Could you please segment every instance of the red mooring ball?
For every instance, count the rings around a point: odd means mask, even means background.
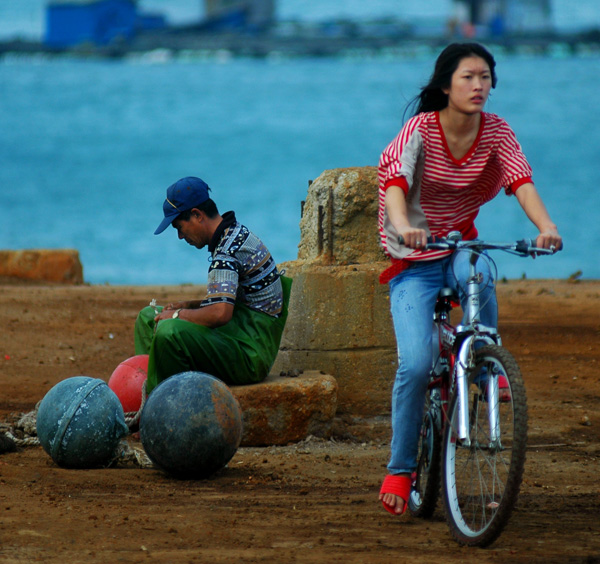
[[[136,412],[140,409],[142,401],[142,387],[147,377],[149,355],[137,355],[127,359],[119,364],[112,374],[108,382],[108,386],[118,397],[125,413]]]

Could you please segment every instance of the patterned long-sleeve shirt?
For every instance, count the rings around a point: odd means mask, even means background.
[[[202,302],[202,307],[217,303],[225,302],[234,305],[238,301],[253,309],[277,317],[282,312],[283,296],[280,277],[274,260],[263,242],[247,228],[236,221],[234,212],[227,212],[212,238],[208,248],[212,259],[209,267],[206,298]]]

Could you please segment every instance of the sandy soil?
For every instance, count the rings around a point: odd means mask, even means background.
[[[506,346],[516,355],[526,379],[530,414],[528,460],[519,503],[504,534],[488,549],[463,549],[451,539],[440,507],[431,521],[389,516],[376,499],[388,455],[389,430],[386,416],[367,421],[339,420],[337,441],[311,440],[283,447],[241,448],[226,469],[207,481],[179,481],[156,470],[128,465],[96,470],[68,470],[57,467],[39,446],[0,455],[0,562],[112,562],[218,563],[223,562],[328,562],[385,563],[406,560],[410,562],[600,562],[600,496],[598,485],[598,460],[600,456],[600,374],[597,342],[600,336],[600,282],[512,281],[499,286],[501,330]],[[10,284],[0,286],[0,421],[10,420],[12,414],[30,411],[51,387],[64,378],[82,374],[107,380],[115,366],[133,353],[132,323],[138,310],[154,297],[160,302],[198,293],[195,287],[71,287]]]

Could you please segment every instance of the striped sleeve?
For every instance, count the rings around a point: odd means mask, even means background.
[[[424,114],[420,114],[408,120],[398,135],[385,149],[380,157],[378,171],[378,227],[383,248],[387,253],[386,236],[384,231],[385,213],[385,193],[390,186],[399,186],[407,195],[412,185],[418,156],[422,148],[422,139],[419,133],[418,128]]]
[[[404,152],[420,122],[420,115],[410,119],[404,126],[398,135],[386,148],[380,157],[378,173],[379,187],[383,190],[393,184],[400,185],[393,182],[404,176],[409,187],[411,183],[413,171],[410,163],[417,159],[406,159]]]

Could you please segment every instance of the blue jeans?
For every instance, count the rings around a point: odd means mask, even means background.
[[[432,321],[437,295],[442,286],[457,290],[464,311],[466,303],[466,281],[468,277],[468,253],[458,252],[440,260],[416,262],[389,282],[391,309],[398,350],[398,368],[392,394],[392,430],[391,455],[388,467],[390,474],[412,473],[416,469],[419,436],[422,423],[425,397],[432,360]],[[483,277],[480,298],[481,309],[480,318],[482,324],[497,328],[497,303],[492,275],[487,261],[480,260],[477,266]]]

